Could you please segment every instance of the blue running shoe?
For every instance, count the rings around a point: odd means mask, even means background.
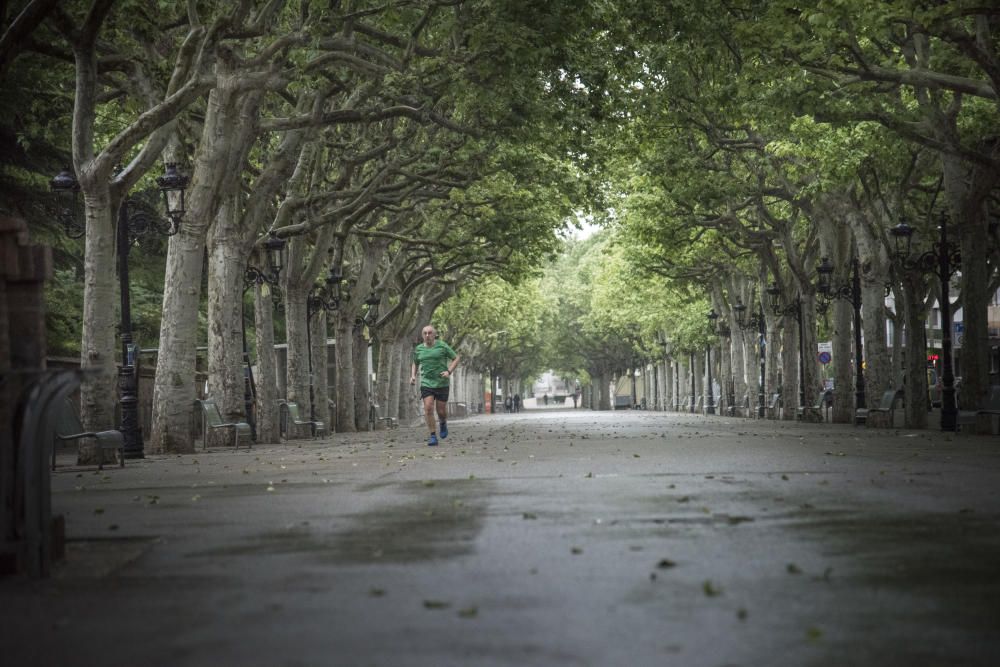
[[[448,430],[446,421],[441,421],[439,425],[439,431],[441,439],[445,439],[448,435]]]
[[[432,433],[431,433],[429,438],[428,441],[428,446],[437,446],[438,444],[438,440],[436,434]]]

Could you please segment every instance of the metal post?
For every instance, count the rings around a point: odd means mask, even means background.
[[[711,345],[709,344],[706,349],[707,359],[707,381],[708,385],[707,389],[706,410],[706,414],[715,414],[714,395],[714,390],[712,384],[712,373],[711,350]]]
[[[759,341],[759,378],[757,417],[761,419],[765,418],[765,405],[766,401],[765,384],[766,356],[766,322],[762,312],[759,315]]]
[[[307,355],[308,367],[309,389],[310,411],[310,427],[311,435],[315,438],[315,424],[316,420],[315,413],[314,381],[312,356],[311,333],[311,320],[313,312],[313,301],[311,297],[307,297]]]
[[[679,359],[674,358],[674,404],[675,410],[679,411],[681,409],[680,402],[680,388]]]
[[[726,361],[726,373],[724,386],[720,386],[722,392],[725,392],[727,409],[725,413],[729,416],[735,416],[734,396],[735,392],[732,359],[732,342],[731,331],[727,328],[723,335],[725,339],[725,347],[720,347],[720,354],[723,355]],[[720,371],[722,360],[720,357]]]
[[[691,377],[690,413],[694,414],[696,411],[696,388],[695,365],[695,356],[693,351],[689,355],[689,369]]]
[[[950,267],[949,262],[949,251],[947,235],[947,217],[942,215],[941,224],[940,244],[937,250],[939,265],[939,277],[941,285],[942,345],[942,371],[941,431],[955,431],[957,427],[957,409],[955,391],[952,352],[952,326],[949,290]]]
[[[729,401],[728,412],[730,416],[735,416],[736,407],[735,402],[735,380],[732,374],[732,359],[730,355],[729,366],[730,375],[728,383],[729,391],[728,389]]]
[[[960,265],[961,257],[956,246],[954,257],[947,236],[947,216],[941,216],[940,241],[934,245],[932,250],[924,253],[915,260],[909,260],[910,240],[914,230],[903,221],[890,230],[896,241],[896,254],[904,269],[909,271],[918,270],[924,273],[932,273],[936,269],[941,284],[940,303],[942,318],[942,369],[941,430],[954,432],[957,428],[957,409],[954,382],[951,309],[949,291],[949,281],[952,268]],[[905,240],[905,250],[900,246]]]
[[[803,312],[801,299],[796,297],[796,315],[798,326],[799,368],[799,406],[804,412],[806,403],[805,398],[805,377],[804,372],[805,360]]]
[[[659,364],[654,361],[653,366],[653,409],[658,411],[660,406],[659,397],[659,372],[658,368]]]
[[[243,361],[245,369],[244,384],[244,401],[246,417],[251,429],[251,434],[252,440],[256,442],[257,438],[256,423],[254,405],[256,393],[252,373],[248,349],[246,327],[245,306],[245,302],[241,304],[241,320]]]
[[[856,256],[853,260],[852,293],[852,304],[854,312],[854,318],[853,322],[854,328],[855,358],[856,385],[855,389],[856,397],[856,409],[867,408],[865,381],[863,367],[863,362],[861,306],[861,291],[859,269],[859,261]]]
[[[631,378],[631,390],[632,408],[635,409],[638,403],[637,392],[637,384],[635,371],[638,370],[634,367],[629,369],[629,371]],[[635,363],[633,360],[633,366]]]
[[[144,458],[144,446],[141,428],[139,423],[138,404],[139,381],[138,376],[138,354],[133,340],[130,305],[130,285],[128,265],[130,249],[128,199],[123,198],[118,211],[117,247],[120,290],[120,309],[121,313],[120,332],[122,351],[122,358],[119,374],[119,395],[121,415],[120,431],[123,435],[123,454],[125,458],[132,459]]]

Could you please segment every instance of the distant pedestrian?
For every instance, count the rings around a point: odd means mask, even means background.
[[[410,384],[415,384],[418,367],[421,375],[420,389],[426,423],[430,431],[427,446],[434,446],[438,445],[437,432],[443,440],[448,437],[447,418],[447,404],[449,396],[450,378],[454,369],[458,364],[460,357],[447,343],[437,340],[437,333],[433,325],[426,325],[421,332],[423,342],[415,347],[412,357]],[[439,421],[439,432],[435,428],[435,410]]]
[[[511,413],[513,410],[513,406],[512,399],[508,396],[504,402],[505,413]]]
[[[518,413],[522,404],[522,400],[520,394],[516,393],[513,398],[513,402],[514,412]]]
[[[543,404],[547,406],[549,402],[549,398],[546,392],[544,395],[543,393]]]
[[[578,395],[575,391],[572,395],[573,406],[575,410],[577,407]]]

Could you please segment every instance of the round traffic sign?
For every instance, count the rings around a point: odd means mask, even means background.
[[[825,365],[830,363],[832,357],[829,352],[823,351],[818,354],[818,358],[819,362]]]

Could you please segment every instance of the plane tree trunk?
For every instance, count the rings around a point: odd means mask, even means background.
[[[256,387],[256,404],[255,409],[258,443],[274,443],[279,441],[279,428],[277,406],[278,399],[276,361],[274,346],[273,312],[274,304],[271,298],[271,287],[267,285],[256,285],[254,289],[254,312],[257,358],[255,381]]]

